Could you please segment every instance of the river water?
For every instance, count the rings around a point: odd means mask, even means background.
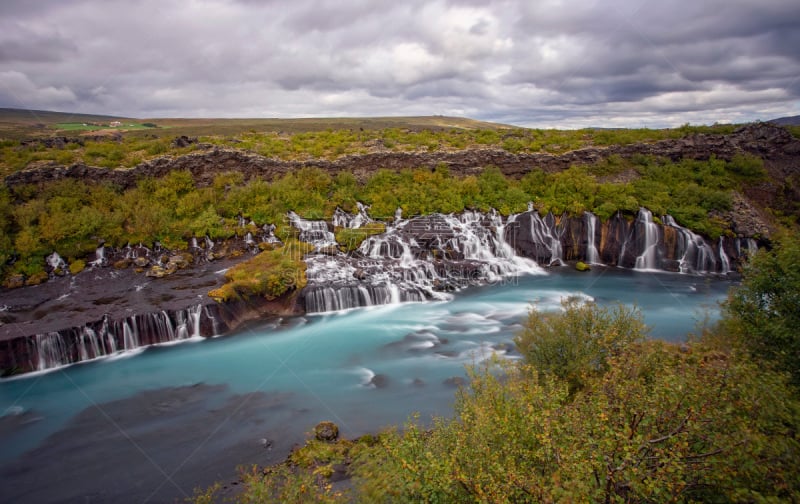
[[[173,502],[191,494],[193,487],[235,480],[236,464],[271,463],[283,459],[295,443],[300,443],[319,420],[336,421],[345,437],[353,437],[390,425],[400,425],[415,411],[424,420],[452,413],[453,395],[467,368],[495,354],[515,359],[512,341],[530,307],[556,311],[563,297],[577,295],[605,305],[618,302],[641,308],[653,337],[680,342],[705,319],[714,320],[731,282],[710,277],[598,268],[584,274],[562,268],[543,274],[504,278],[500,283],[463,290],[447,301],[389,305],[287,319],[265,320],[240,329],[236,334],[147,349],[0,382],[0,478],[3,502]]]

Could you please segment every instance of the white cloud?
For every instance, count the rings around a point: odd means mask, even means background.
[[[69,0],[42,2],[36,10],[27,2],[8,0],[0,8],[0,106],[66,109],[133,116],[289,116],[459,114],[532,126],[657,125],[763,118],[800,113],[800,53],[800,12],[791,0],[769,0],[757,5],[744,0],[699,2],[688,0],[655,3],[637,0],[559,2],[448,0],[394,2],[354,0],[343,3],[324,0],[266,1],[212,0],[188,2]]]
[[[48,85],[41,86],[36,84],[26,75],[17,71],[0,71],[0,100],[17,108],[28,108],[61,107],[76,104],[76,97],[72,90],[64,86],[59,87]]]

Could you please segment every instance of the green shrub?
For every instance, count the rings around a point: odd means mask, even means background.
[[[639,312],[630,310],[621,305],[614,308],[601,307],[591,303],[583,302],[577,298],[567,298],[562,303],[563,313],[541,312],[535,309],[531,310],[524,328],[515,339],[516,345],[528,364],[542,375],[552,374],[568,383],[573,391],[582,388],[587,378],[587,374],[592,375],[605,372],[608,366],[608,359],[622,349],[644,339],[647,331]]]
[[[270,300],[275,299],[289,293],[300,291],[306,284],[307,280],[305,275],[306,265],[303,259],[304,255],[312,251],[314,246],[303,242],[289,241],[282,247],[260,253],[250,260],[240,263],[230,268],[225,274],[226,282],[222,287],[209,291],[209,296],[217,302],[225,302],[237,299],[246,299],[256,297],[261,297]]]

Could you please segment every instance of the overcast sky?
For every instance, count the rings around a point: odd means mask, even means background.
[[[227,0],[190,1],[130,0],[120,1],[2,0],[0,7],[0,106],[146,117],[294,117],[323,116],[452,115],[537,127],[627,126],[671,126],[687,123],[739,122],[800,114],[800,6],[796,0],[568,0],[400,0]]]

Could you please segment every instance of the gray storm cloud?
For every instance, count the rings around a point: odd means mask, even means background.
[[[292,2],[212,0],[202,2],[116,1],[6,1],[0,5],[0,107],[47,109],[144,117],[175,116],[255,117],[418,115],[460,115],[530,126],[665,126],[685,123],[738,122],[800,113],[800,11],[794,1],[574,1],[348,1],[296,0]]]

